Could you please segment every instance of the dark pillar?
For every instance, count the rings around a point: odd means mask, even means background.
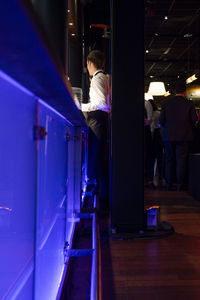
[[[144,5],[143,1],[138,1],[137,6],[133,9],[133,2],[129,0],[113,0],[111,5],[112,7],[112,48],[111,52],[112,60],[112,110],[111,125],[112,129],[111,134],[111,176],[111,228],[115,229],[119,232],[132,232],[137,231],[143,228],[144,212],[144,186],[143,179],[144,175],[143,148],[143,143],[144,89],[144,67],[143,34],[144,12]]]
[[[69,68],[69,74],[71,85],[74,87],[82,87],[82,53],[81,42],[79,39],[71,38],[70,36],[69,40],[68,49],[69,56],[68,54],[69,64],[68,62]]]
[[[83,9],[81,2],[78,0],[76,1],[71,1],[70,0],[71,4],[69,8],[73,9],[74,18],[74,22],[76,25],[76,35],[74,36],[71,35],[69,29],[68,48],[68,74],[70,78],[71,86],[76,87],[82,88],[82,83],[83,61],[83,30],[82,26],[83,18],[83,13],[82,9]]]

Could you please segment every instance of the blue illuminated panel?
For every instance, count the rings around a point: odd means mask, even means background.
[[[60,114],[51,107],[31,93],[18,83],[0,71],[0,105],[1,111],[0,126],[1,130],[0,135],[0,159],[1,163],[0,176],[0,283],[0,299],[9,300],[55,300],[62,287],[63,274],[66,270],[67,262],[63,252],[66,240],[71,245],[76,218],[76,213],[80,212],[81,202],[81,195],[87,172],[87,137],[87,130],[84,134],[81,127],[72,125]],[[35,139],[35,125],[45,128],[47,135],[41,139]]]
[[[36,146],[33,137],[33,129],[36,119],[36,102],[32,94],[27,91],[0,71],[0,109],[1,113],[0,122],[0,161],[1,165],[0,172],[0,265],[0,299],[30,300],[33,299],[33,292],[34,280],[33,276],[34,264],[34,244],[35,208],[36,196],[35,192],[36,180]]]
[[[66,204],[67,170],[67,151],[68,151],[66,135],[66,127],[67,123],[65,119],[43,103],[39,101],[39,125],[45,128],[47,132],[46,138],[38,142],[38,173],[37,196],[37,213],[36,218],[37,222],[36,229],[36,255],[35,278],[35,299],[39,300],[42,299],[55,300],[58,290],[64,267],[64,255],[63,251],[65,243],[66,219]]]

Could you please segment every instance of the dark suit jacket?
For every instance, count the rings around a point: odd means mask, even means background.
[[[194,133],[195,125],[198,119],[194,104],[191,100],[188,100],[181,96],[175,96],[175,97],[167,100],[163,103],[160,116],[160,123],[162,127],[162,136],[164,141],[192,141],[194,137]]]

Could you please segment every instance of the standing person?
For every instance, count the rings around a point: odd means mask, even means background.
[[[99,187],[100,192],[99,197],[99,207],[101,212],[107,210],[109,206],[108,198],[109,192],[109,142],[108,125],[110,108],[110,104],[108,103],[109,89],[109,79],[107,75],[103,72],[105,60],[104,55],[101,51],[97,50],[92,50],[87,57],[87,68],[91,79],[89,93],[89,102],[81,105],[81,110],[87,113],[87,124],[89,128],[88,154],[88,175],[89,179],[95,179]]]
[[[182,190],[187,189],[187,161],[189,149],[190,142],[193,140],[194,134],[195,125],[198,119],[194,104],[193,102],[185,98],[186,85],[185,80],[177,82],[175,89],[175,97],[165,101],[162,106],[160,117],[160,123],[162,127],[162,136],[164,143],[166,164],[165,168],[166,174],[165,173],[166,186],[169,191],[172,187],[173,179],[173,167],[174,161],[176,168],[176,176],[177,190]]]
[[[153,163],[154,167],[154,176],[156,172],[156,168],[158,172],[158,184],[161,188],[162,187],[163,173],[163,144],[161,134],[161,130],[159,121],[160,115],[160,111],[159,111],[157,106],[154,101],[150,99],[149,101],[151,104],[153,109],[152,120],[151,125],[150,123],[152,136],[153,150],[153,155],[154,159]]]
[[[153,182],[154,176],[154,167],[153,148],[153,143],[151,131],[151,125],[153,113],[153,109],[151,104],[148,100],[144,100],[144,156],[145,174],[144,174],[146,182],[145,186],[151,189],[155,189],[156,188]]]

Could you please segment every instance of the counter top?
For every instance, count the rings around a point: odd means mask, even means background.
[[[64,116],[70,122],[75,126],[86,126],[82,113],[76,107],[67,86],[71,87],[70,84],[65,77],[61,63],[54,50],[49,43],[44,30],[41,25],[39,18],[34,11],[30,2],[27,6],[27,1],[8,0],[2,0],[0,3],[0,69],[33,93],[37,97],[41,99],[51,106]]]

